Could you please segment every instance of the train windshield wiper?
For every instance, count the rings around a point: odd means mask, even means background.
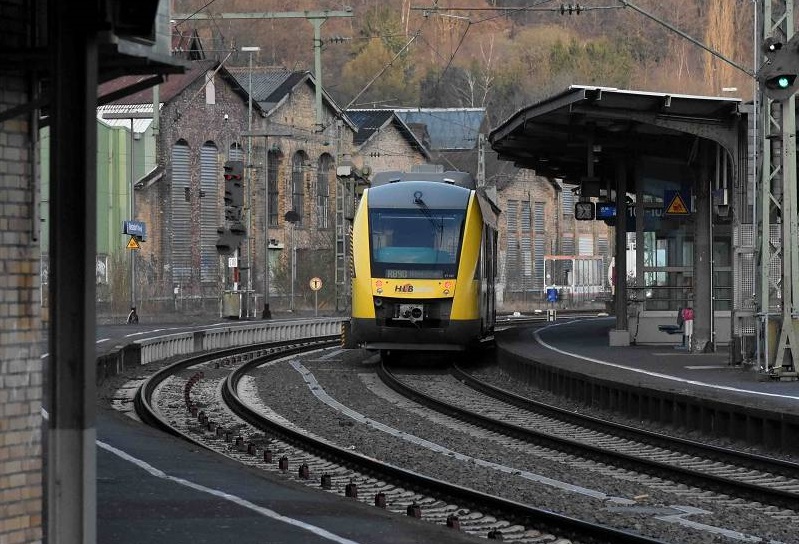
[[[421,191],[416,191],[413,196],[414,198],[414,203],[418,206],[422,213],[433,225],[437,230],[440,234],[443,233],[443,220],[439,220],[434,217],[432,213],[423,200]]]

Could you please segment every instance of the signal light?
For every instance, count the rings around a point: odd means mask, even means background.
[[[227,161],[224,166],[224,177],[225,181],[224,194],[224,201],[226,208],[225,214],[228,219],[237,219],[244,204],[243,179],[243,161]]]
[[[773,37],[766,38],[762,45],[762,52],[766,58],[765,63],[758,72],[757,79],[765,95],[772,100],[787,100],[797,91],[797,78],[799,74],[799,34],[795,34],[791,39],[784,43]]]
[[[797,74],[780,74],[782,75],[775,76],[765,81],[765,86],[770,89],[784,90],[788,89],[793,85],[795,80],[796,80]]]
[[[224,165],[224,180],[241,180],[243,177],[243,161],[226,161]]]

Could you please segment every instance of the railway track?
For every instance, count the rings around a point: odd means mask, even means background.
[[[164,368],[145,381],[139,388],[135,401],[136,409],[143,420],[197,443],[266,470],[282,473],[313,486],[388,508],[396,512],[455,527],[467,532],[490,538],[519,542],[597,542],[629,543],[662,542],[652,538],[559,514],[441,480],[358,453],[351,446],[339,445],[295,424],[269,408],[254,390],[252,375],[267,365],[286,364],[287,357],[294,358],[333,343],[332,339],[322,339],[312,343],[289,343],[271,346],[258,346],[250,350],[228,350],[184,360]],[[308,383],[315,395],[320,394],[321,386]]]
[[[391,388],[416,401],[453,417],[511,437],[558,450],[599,463],[636,471],[715,493],[724,501],[737,498],[791,510],[799,510],[799,464],[711,446],[697,442],[662,436],[581,414],[572,413],[518,396],[485,383],[456,368],[452,375],[436,374],[405,375],[400,378],[381,364],[380,376]]]

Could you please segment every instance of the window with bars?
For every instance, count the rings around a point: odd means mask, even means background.
[[[201,234],[200,255],[200,262],[201,282],[216,282],[219,257],[215,246],[218,236],[217,229],[220,223],[220,216],[217,187],[222,183],[218,163],[218,149],[214,142],[206,141],[200,149],[200,230]]]
[[[561,187],[562,189],[561,194],[562,214],[564,217],[568,217],[573,216],[574,212],[575,198],[574,194],[570,188],[561,183]]]
[[[593,236],[580,236],[578,244],[578,255],[588,256],[594,254]]]
[[[230,145],[228,156],[228,160],[244,160],[244,154],[243,149],[240,143],[235,143],[235,142]]]
[[[267,157],[267,189],[268,199],[267,203],[268,209],[268,223],[270,227],[274,227],[278,226],[279,220],[279,186],[278,177],[282,160],[282,155],[279,151],[269,150]]]
[[[545,234],[545,203],[538,201],[534,203],[534,209],[533,226],[535,234]]]
[[[321,229],[327,229],[330,227],[329,220],[329,201],[331,180],[334,169],[334,161],[332,156],[328,154],[323,154],[319,159],[317,173],[317,200],[316,205],[317,223],[317,227]]]
[[[307,155],[302,151],[298,151],[292,156],[291,187],[292,205],[291,209],[297,213],[298,219],[295,226],[303,226],[304,212],[304,199],[305,195],[304,186],[304,166],[307,161]]]
[[[561,241],[561,255],[575,255],[575,243],[573,235],[564,235]]]
[[[186,194],[190,189],[190,149],[186,141],[181,139],[172,146],[171,155],[171,196],[172,234],[171,238],[172,278],[174,283],[179,284],[190,281],[192,272],[191,261],[191,212],[190,203],[186,198]]]
[[[521,256],[517,214],[519,202],[516,200],[508,200],[506,206],[506,212],[505,214],[507,231],[506,252],[506,269],[505,273],[507,288],[511,291],[519,291],[521,288]]]
[[[533,275],[533,283],[536,288],[541,288],[545,287],[545,249],[546,241],[542,238],[536,238],[533,243],[533,260],[534,264]]]
[[[521,212],[520,221],[521,231],[529,233],[531,228],[530,205],[529,201],[521,201]]]

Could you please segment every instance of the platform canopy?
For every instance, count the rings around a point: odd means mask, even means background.
[[[736,98],[682,95],[574,85],[565,91],[518,111],[489,134],[489,141],[501,160],[511,161],[519,168],[534,169],[538,175],[562,179],[568,183],[578,184],[585,177],[612,178],[617,159],[629,160],[636,155],[690,160],[699,137],[719,142],[733,157],[737,157],[742,103]]]

